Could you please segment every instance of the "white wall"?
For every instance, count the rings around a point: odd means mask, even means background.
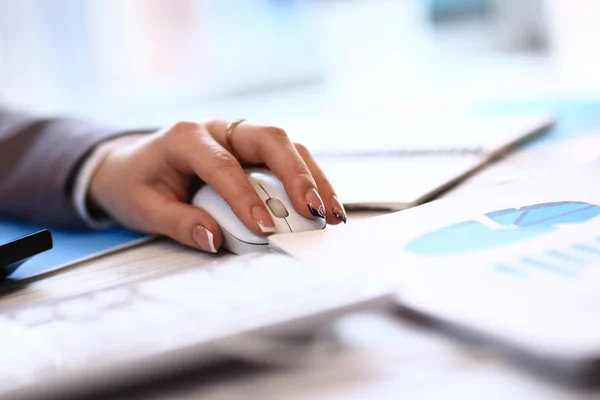
[[[325,93],[337,107],[370,113],[382,109],[395,110],[399,105],[454,106],[488,100],[551,96],[564,94],[600,96],[600,22],[600,4],[592,0],[527,0],[527,7],[519,0],[497,0],[505,7],[500,14],[528,32],[544,30],[539,26],[526,27],[540,22],[538,12],[543,11],[552,47],[549,54],[522,51],[518,37],[502,37],[502,33],[518,31],[502,20],[493,26],[456,27],[432,29],[425,17],[424,1],[418,0],[329,0],[321,2],[297,0],[277,8],[272,0],[0,0],[0,99],[46,112],[74,112],[96,116],[136,113],[184,104],[189,106],[231,91],[256,88],[325,76]],[[531,1],[545,6],[531,7]]]
[[[0,96],[4,101],[25,105],[47,112],[73,112],[95,115],[127,112],[185,101],[196,101],[231,92],[265,86],[319,78],[321,71],[315,45],[312,41],[300,1],[276,8],[273,1],[256,0],[0,0]]]
[[[0,0],[0,101],[18,105],[35,105],[36,109],[49,110],[57,106],[63,106],[66,100],[62,92],[62,87],[57,60],[53,53],[54,44],[47,25],[46,20],[36,0],[22,0],[18,1]]]
[[[580,96],[587,96],[600,97],[600,2],[593,0],[546,0],[549,32],[552,46],[552,56],[558,70],[562,86],[565,92]]]

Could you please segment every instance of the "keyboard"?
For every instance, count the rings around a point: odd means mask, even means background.
[[[228,263],[165,274],[159,277],[109,288],[51,302],[6,311],[0,315],[0,350],[2,366],[0,370],[0,398],[60,398],[128,384],[133,380],[144,380],[173,368],[213,362],[226,355],[230,357],[245,339],[302,332],[318,327],[343,313],[384,307],[393,301],[393,288],[368,272],[361,272],[342,266],[308,266],[285,255],[272,253],[232,257]]]

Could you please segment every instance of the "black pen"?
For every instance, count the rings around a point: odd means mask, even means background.
[[[51,249],[53,246],[52,234],[47,230],[41,230],[41,231],[16,239],[0,245],[0,279],[6,278],[25,262],[32,257],[36,255]]]

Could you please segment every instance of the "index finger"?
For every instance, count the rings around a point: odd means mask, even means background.
[[[219,143],[235,154],[241,162],[254,164],[263,163],[281,180],[294,207],[297,211],[307,218],[326,218],[325,205],[319,193],[317,184],[310,170],[304,160],[288,137],[285,131],[276,127],[263,126],[245,122],[236,126],[235,131],[231,136],[229,143],[226,139],[227,121],[216,120],[207,123],[210,132]]]
[[[176,127],[166,134],[168,161],[179,170],[185,173],[194,173],[213,188],[227,203],[235,214],[249,229],[258,234],[275,232],[275,225],[269,213],[235,157],[218,143],[201,125],[192,124],[192,126]]]

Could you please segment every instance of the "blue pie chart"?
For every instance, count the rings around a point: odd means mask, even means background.
[[[406,251],[422,256],[441,256],[454,255],[508,245],[541,236],[556,230],[558,225],[573,224],[579,224],[591,220],[600,214],[600,206],[580,201],[562,201],[529,205],[517,209],[512,208],[490,212],[483,215],[489,221],[488,225],[480,220],[469,220],[450,225],[430,232],[413,239],[404,246]]]

